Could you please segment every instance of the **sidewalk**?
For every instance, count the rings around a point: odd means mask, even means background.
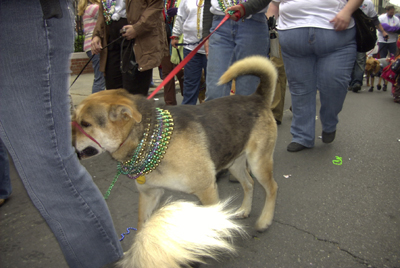
[[[81,74],[74,84],[70,89],[70,93],[74,104],[76,106],[86,97],[91,94],[92,87],[94,76],[93,72],[89,74]],[[153,81],[156,87],[157,86],[163,81],[161,80],[159,73],[158,68],[154,68],[153,71]],[[70,78],[70,85],[74,81],[77,76],[75,75],[71,75]],[[153,87],[149,89],[149,94],[157,88]],[[163,89],[162,89],[156,94],[158,95],[163,93]]]

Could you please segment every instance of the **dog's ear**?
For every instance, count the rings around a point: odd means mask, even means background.
[[[123,105],[112,105],[110,108],[109,117],[111,121],[126,120],[133,119],[138,123],[140,123],[142,119],[142,115],[136,110],[135,110],[131,107]]]

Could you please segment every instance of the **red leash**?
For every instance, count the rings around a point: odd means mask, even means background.
[[[161,83],[147,98],[148,99],[149,99],[153,98],[155,94],[179,72],[189,61],[197,52],[217,29],[230,18],[230,14],[227,14],[217,27],[205,38],[203,40],[198,46],[189,53],[187,57],[183,58],[185,59],[179,63],[169,74]],[[240,14],[239,12],[239,16],[240,18]]]
[[[82,133],[94,142],[101,148],[104,148],[100,145],[101,144],[94,139],[94,138],[84,131],[82,127],[75,121],[73,121],[71,122],[72,126],[76,127],[76,128]]]

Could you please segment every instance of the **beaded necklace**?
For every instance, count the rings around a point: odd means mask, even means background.
[[[225,12],[227,8],[233,6],[237,5],[241,3],[247,2],[247,0],[231,0],[229,4],[229,1],[227,0],[218,0],[218,2],[220,9],[224,12]]]
[[[150,136],[150,131],[151,123],[147,124],[143,137],[139,143],[131,159],[123,163],[119,162],[117,165],[117,173],[114,179],[104,197],[106,199],[107,199],[112,189],[120,174],[126,175],[131,179],[135,179],[139,184],[143,184],[146,182],[145,175],[147,175],[157,168],[167,150],[174,126],[173,119],[169,111],[156,107],[156,118],[157,122],[154,126],[152,134]]]
[[[159,164],[163,158],[167,148],[172,134],[174,123],[169,111],[158,108],[156,108],[156,118],[158,122],[155,124],[152,135],[149,135],[150,129],[150,124],[148,124],[143,137],[136,149],[131,159],[124,163],[118,163],[118,171],[132,179],[136,179],[152,172]]]
[[[196,0],[197,10],[197,36],[199,40],[201,37],[200,28],[201,16],[202,18],[201,14],[204,6],[204,0]]]
[[[103,9],[103,15],[106,23],[108,26],[111,22],[111,18],[115,11],[116,0],[104,0],[102,1]]]

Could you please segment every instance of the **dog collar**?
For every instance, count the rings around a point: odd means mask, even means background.
[[[169,111],[156,107],[156,122],[153,128],[152,134],[150,136],[150,129],[151,125],[149,122],[142,137],[131,159],[123,163],[119,162],[117,168],[119,173],[126,175],[131,179],[137,179],[137,182],[141,184],[145,183],[145,178],[144,176],[152,172],[159,164],[163,158],[169,143],[174,127],[173,119]]]

